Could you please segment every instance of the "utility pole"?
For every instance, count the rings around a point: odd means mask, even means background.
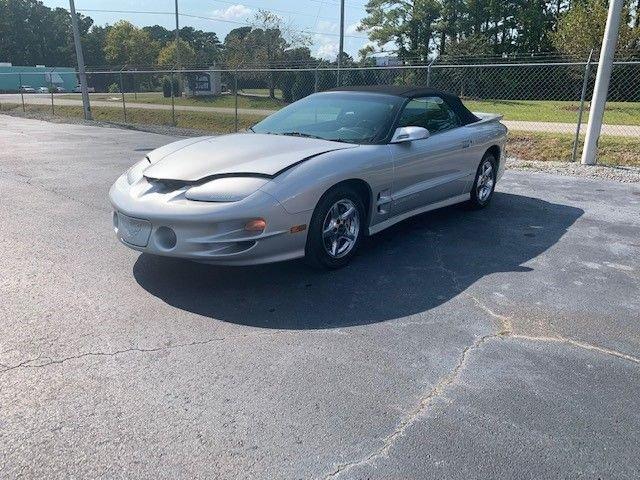
[[[341,86],[341,73],[340,71],[342,58],[344,50],[344,16],[345,0],[341,0],[340,9],[340,25],[339,48],[337,64],[338,68],[337,75],[337,86]]]
[[[607,20],[601,49],[588,123],[584,147],[582,154],[581,163],[585,165],[595,165],[597,160],[598,141],[600,136],[608,90],[613,64],[621,16],[624,0],[610,0]]]
[[[74,0],[69,0],[72,26],[75,47],[77,60],[79,77],[81,89],[83,105],[84,115],[85,120],[92,120],[87,84],[84,61],[77,18],[75,9]]]
[[[179,42],[180,38],[179,29],[179,17],[178,0],[175,0],[175,22],[176,26],[175,31],[176,53],[176,66],[180,69],[180,46]]]

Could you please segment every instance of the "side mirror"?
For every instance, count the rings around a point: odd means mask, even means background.
[[[405,127],[400,127],[396,129],[390,143],[399,143],[410,142],[416,140],[425,139],[430,136],[429,132],[426,128],[415,126],[409,126]]]

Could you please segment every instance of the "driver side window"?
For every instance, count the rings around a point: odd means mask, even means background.
[[[433,96],[435,97],[428,97],[416,98],[409,101],[405,107],[399,120],[399,127],[410,126],[417,126],[425,128],[432,134],[448,130],[460,126],[461,124],[456,114],[442,98]]]

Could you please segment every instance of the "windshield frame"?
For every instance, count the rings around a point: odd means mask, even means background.
[[[363,99],[370,98],[386,98],[393,101],[393,108],[389,115],[385,128],[381,129],[379,133],[370,140],[366,141],[343,140],[339,139],[335,140],[325,139],[328,141],[334,141],[356,145],[372,145],[387,144],[392,136],[394,128],[397,122],[397,118],[405,104],[406,99],[400,96],[386,93],[351,91],[327,91],[312,94],[288,105],[284,109],[288,108],[296,103],[305,101],[313,97],[339,97]],[[281,135],[285,135],[282,133],[261,132],[255,130],[255,127],[272,116],[284,110],[282,109],[260,121],[248,128],[249,131],[262,134]]]

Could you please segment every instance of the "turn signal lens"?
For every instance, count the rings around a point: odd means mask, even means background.
[[[254,232],[263,231],[266,229],[266,221],[263,219],[255,219],[246,223],[244,228],[246,231],[250,231]]]

